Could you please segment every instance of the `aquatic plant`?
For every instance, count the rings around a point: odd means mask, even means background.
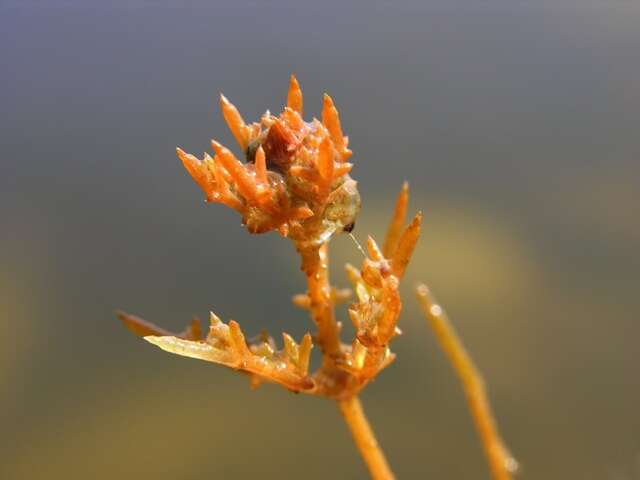
[[[248,375],[254,388],[264,382],[276,383],[293,392],[321,396],[336,401],[372,477],[376,479],[390,479],[394,477],[363,410],[358,394],[397,358],[390,350],[390,342],[402,333],[397,326],[402,307],[399,285],[419,237],[422,217],[418,212],[405,227],[409,195],[408,183],[402,185],[382,248],[371,236],[367,238],[365,257],[359,269],[347,263],[346,273],[356,297],[347,310],[355,329],[355,337],[347,344],[340,339],[341,327],[334,314],[334,305],[351,300],[352,290],[333,287],[329,281],[329,242],[335,235],[352,230],[360,208],[360,198],[356,182],[348,175],[352,168],[347,137],[343,135],[339,114],[330,96],[324,95],[321,120],[303,121],[303,95],[295,76],[291,76],[286,106],[279,116],[266,112],[258,122],[247,124],[238,111],[224,96],[219,97],[222,113],[242,152],[242,160],[214,139],[211,143],[215,155],[206,154],[200,159],[177,148],[177,154],[184,167],[204,193],[207,202],[221,203],[237,211],[249,233],[258,234],[274,231],[291,240],[300,256],[307,285],[305,293],[294,296],[293,304],[310,312],[317,332],[305,334],[299,342],[283,332],[281,348],[267,333],[249,341],[236,320],[224,322],[212,311],[208,333],[204,334],[196,319],[180,334],[173,334],[135,316],[120,312],[119,317],[130,330],[167,352],[220,364]],[[494,479],[509,479],[516,464],[505,448],[497,432],[480,377],[441,308],[434,300],[426,286],[417,287],[418,298],[425,315],[461,379]],[[323,362],[315,372],[309,370],[311,349],[318,346]]]

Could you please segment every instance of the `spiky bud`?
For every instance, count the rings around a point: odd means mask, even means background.
[[[178,148],[178,155],[186,169],[205,194],[207,201],[222,203],[236,210],[242,215],[243,223],[250,233],[263,233],[276,230],[286,237],[290,237],[300,248],[315,247],[325,242],[335,233],[351,229],[360,208],[360,198],[356,183],[348,174],[353,166],[347,160],[351,155],[348,145],[348,138],[343,136],[338,111],[328,94],[324,97],[321,121],[315,118],[306,123],[302,117],[303,96],[296,78],[292,75],[287,99],[287,105],[278,117],[266,112],[258,122],[247,125],[234,105],[222,95],[220,102],[224,118],[242,150],[244,161],[240,161],[231,151],[217,142],[211,141],[216,156],[205,155],[202,161]]]

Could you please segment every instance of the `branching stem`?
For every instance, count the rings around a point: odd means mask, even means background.
[[[168,352],[217,363],[249,374],[254,387],[265,381],[275,382],[292,391],[327,397],[336,401],[372,477],[381,480],[394,479],[393,474],[369,424],[357,394],[396,358],[389,348],[390,339],[402,333],[396,326],[402,307],[398,287],[420,235],[422,213],[418,213],[404,229],[409,194],[408,183],[403,183],[383,249],[369,236],[361,271],[347,264],[347,271],[358,300],[348,309],[356,334],[352,342],[343,345],[340,338],[341,326],[334,315],[334,302],[348,298],[349,294],[331,287],[329,276],[328,242],[332,235],[351,231],[361,205],[356,183],[350,176],[348,138],[343,135],[339,115],[331,97],[325,94],[321,119],[307,123],[302,120],[303,103],[302,90],[292,74],[285,111],[277,117],[267,111],[258,122],[246,124],[236,107],[221,95],[223,117],[247,158],[245,163],[217,141],[212,140],[215,157],[205,154],[202,161],[178,148],[177,153],[185,168],[204,192],[207,200],[224,204],[238,211],[247,230],[253,234],[277,231],[295,243],[307,282],[307,293],[295,296],[293,303],[310,311],[318,333],[314,339],[306,333],[299,345],[290,335],[283,333],[284,348],[278,351],[275,342],[268,334],[247,340],[238,323],[232,320],[226,324],[211,312],[209,333],[202,333],[197,319],[181,333],[173,334],[137,317],[122,313],[118,316],[131,331]],[[516,463],[504,447],[497,432],[481,378],[441,308],[433,302],[426,287],[421,286],[418,295],[426,316],[461,380],[495,480],[509,480]],[[314,343],[322,351],[322,366],[309,376],[309,354]]]
[[[307,250],[299,250],[302,257],[302,269],[306,275],[311,314],[318,329],[317,341],[323,352],[323,362],[322,371],[325,378],[332,378],[330,383],[337,385],[343,383],[344,373],[336,367],[336,361],[342,354],[339,326],[335,319],[328,268],[328,244],[324,243],[321,247]],[[393,480],[394,476],[390,468],[370,426],[357,395],[350,395],[337,400],[341,412],[351,432],[358,449],[369,470],[371,477],[375,480]]]

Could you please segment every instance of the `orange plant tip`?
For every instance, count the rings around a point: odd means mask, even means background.
[[[137,316],[121,311],[117,311],[116,314],[119,319],[124,325],[129,330],[136,335],[142,337],[150,335],[172,335],[172,333],[153,324]]]

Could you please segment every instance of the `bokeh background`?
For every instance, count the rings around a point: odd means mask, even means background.
[[[319,116],[322,92],[331,92],[351,141],[364,207],[355,234],[382,236],[402,180],[412,185],[411,209],[425,212],[425,228],[404,286],[403,336],[393,344],[399,358],[366,392],[362,400],[399,479],[487,479],[488,474],[458,382],[418,312],[412,290],[419,280],[429,283],[444,304],[484,374],[504,437],[522,465],[521,479],[640,479],[640,295],[640,134],[640,3],[628,0],[435,0],[415,2],[169,1],[0,1],[0,107],[0,479],[126,479],[365,478],[367,474],[333,403],[293,395],[269,385],[251,392],[245,378],[213,365],[168,355],[128,333],[113,316],[118,307],[178,331],[194,314],[205,318],[208,310],[239,321],[250,335],[265,327],[274,335],[284,330],[299,338],[311,322],[288,301],[304,284],[292,246],[275,235],[248,236],[234,214],[217,205],[207,205],[174,156],[176,144],[199,155],[212,137],[233,144],[216,105],[221,90],[251,119],[283,105],[289,74],[295,71],[304,89],[306,116]],[[361,257],[347,236],[334,240],[334,282],[346,286],[342,263]]]

